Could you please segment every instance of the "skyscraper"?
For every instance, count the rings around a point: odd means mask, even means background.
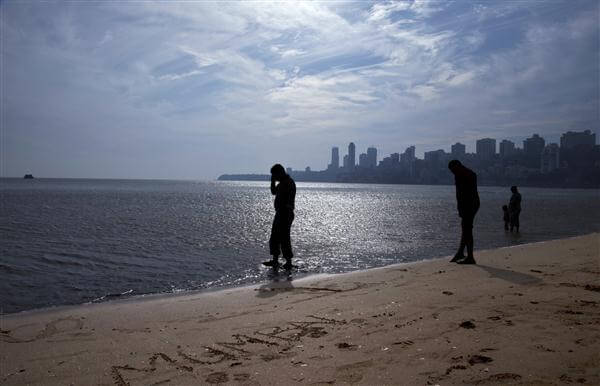
[[[451,146],[451,153],[452,157],[457,158],[462,158],[465,156],[466,152],[466,146],[463,144],[458,142]]]
[[[410,162],[414,161],[416,157],[415,154],[415,146],[411,146],[407,148],[406,148],[405,152],[402,155],[402,159],[408,162]]]
[[[377,165],[377,149],[374,147],[369,147],[367,150],[367,166],[371,168],[375,168]]]
[[[499,147],[499,151],[501,158],[504,158],[510,156],[515,153],[515,146],[514,142],[505,139],[500,142]]]
[[[331,169],[335,170],[339,169],[339,148],[337,147],[332,147],[331,154],[331,165],[330,163]]]
[[[558,144],[554,143],[546,145],[542,152],[541,157],[541,173],[549,173],[559,168],[559,156],[560,150]]]
[[[352,142],[351,142],[348,147],[348,168],[349,170],[353,170],[354,169],[356,164],[355,149],[355,144]]]
[[[544,149],[545,145],[545,140],[537,134],[534,134],[533,136],[523,141],[523,149],[525,154],[529,156],[535,157],[539,157]]]
[[[569,131],[563,134],[562,135],[560,141],[560,147],[564,149],[568,149],[583,145],[584,146],[594,146],[596,142],[596,134],[591,132],[590,130],[586,130],[582,132],[575,132]]]
[[[368,157],[366,153],[361,153],[359,156],[359,167],[362,168],[368,168],[369,166],[368,161]]]
[[[476,152],[477,156],[481,159],[491,159],[495,156],[496,152],[496,140],[491,138],[485,138],[476,141]]]
[[[414,166],[416,157],[415,156],[415,146],[409,146],[400,156],[400,162],[402,170],[412,176],[414,171]]]

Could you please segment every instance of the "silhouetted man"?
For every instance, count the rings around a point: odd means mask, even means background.
[[[458,212],[461,219],[461,237],[459,249],[454,257],[451,261],[460,264],[476,264],[473,254],[473,233],[472,233],[474,218],[479,208],[480,204],[477,188],[477,176],[474,172],[463,165],[457,160],[453,160],[449,162],[448,167],[455,177],[457,205]],[[467,248],[467,257],[463,256],[465,247]]]
[[[515,227],[517,232],[519,232],[519,217],[521,210],[521,196],[518,191],[517,186],[512,186],[511,189],[512,194],[510,199],[508,208],[509,212],[510,228],[511,233]]]
[[[279,255],[282,253],[286,261],[283,267],[289,270],[292,266],[291,260],[293,256],[290,236],[291,226],[294,219],[294,211],[296,188],[295,182],[285,171],[282,165],[276,163],[271,169],[271,193],[276,196],[274,201],[275,213],[269,244],[272,260],[264,262],[264,265],[277,267]]]

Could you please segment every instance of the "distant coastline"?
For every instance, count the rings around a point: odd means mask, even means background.
[[[290,175],[298,182],[352,183],[375,184],[434,185],[454,185],[454,180],[450,173],[446,176],[440,174],[436,176],[427,175],[424,179],[406,176],[400,173],[365,173],[359,170],[354,173],[343,173],[333,174],[327,171],[291,171]],[[514,185],[526,187],[573,189],[600,189],[600,173],[593,171],[589,179],[578,178],[574,179],[560,173],[549,175],[536,174],[523,178],[496,178],[478,174],[478,185],[483,186],[510,186]],[[270,176],[266,174],[222,174],[216,180],[221,181],[270,181]]]

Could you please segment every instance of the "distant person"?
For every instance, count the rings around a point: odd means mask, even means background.
[[[507,204],[502,206],[503,214],[504,228],[505,230],[509,230],[510,217],[508,208]]]
[[[511,189],[512,195],[510,199],[508,209],[509,209],[510,223],[510,231],[512,232],[514,228],[518,234],[519,230],[519,218],[521,210],[521,199],[522,201],[521,195],[518,191],[517,186],[512,186]]]
[[[290,236],[291,226],[294,219],[294,212],[296,189],[295,181],[285,172],[284,166],[276,163],[271,169],[271,193],[276,196],[274,200],[275,214],[269,243],[270,253],[273,259],[262,263],[267,266],[279,267],[278,259],[281,253],[286,261],[282,268],[287,269],[291,269],[293,256]]]
[[[453,160],[449,162],[448,167],[455,177],[456,194],[458,214],[461,218],[461,236],[459,249],[451,261],[460,264],[476,264],[473,254],[473,225],[475,216],[480,206],[480,202],[477,189],[477,176],[473,171],[466,167],[459,160]],[[466,246],[468,256],[464,257],[464,250]]]

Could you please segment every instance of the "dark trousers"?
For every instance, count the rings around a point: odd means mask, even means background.
[[[510,229],[512,232],[513,228],[516,228],[518,230],[520,225],[519,222],[519,220],[520,210],[514,210],[516,211],[512,211],[510,215]]]
[[[294,212],[291,210],[281,210],[276,212],[273,222],[271,234],[269,242],[270,253],[275,259],[282,253],[284,258],[289,261],[293,257],[290,234],[291,228],[294,218]]]
[[[461,219],[461,237],[459,249],[458,254],[462,255],[464,252],[465,246],[467,250],[467,256],[473,256],[473,243],[474,245],[473,236],[473,226],[474,220],[477,210],[473,212],[463,213]]]

